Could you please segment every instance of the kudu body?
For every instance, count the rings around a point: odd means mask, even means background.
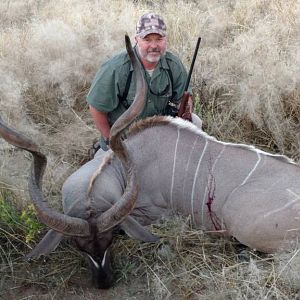
[[[0,123],[0,134],[11,143],[34,154],[34,163],[30,179],[30,187],[31,195],[42,221],[52,228],[29,255],[29,259],[51,252],[59,243],[64,235],[72,236],[80,249],[87,254],[92,269],[94,283],[101,288],[109,287],[112,283],[112,274],[110,264],[110,249],[113,228],[121,227],[129,236],[144,241],[153,242],[158,239],[143,227],[154,222],[162,217],[178,213],[191,216],[193,222],[196,227],[220,234],[233,236],[245,245],[264,252],[273,252],[288,249],[298,240],[300,224],[300,167],[285,157],[269,154],[249,146],[220,142],[186,121],[169,117],[154,117],[136,123],[131,129],[127,140],[123,143],[120,137],[124,129],[141,110],[144,96],[144,82],[137,78],[140,90],[132,107],[124,118],[112,128],[111,145],[112,151],[105,153],[99,150],[94,159],[83,166],[67,179],[63,187],[63,197],[64,215],[51,210],[43,199],[41,189],[42,170],[45,165],[45,158],[33,143]]]
[[[268,253],[289,249],[300,235],[300,167],[284,156],[270,154],[247,145],[220,142],[191,124],[178,118],[162,117],[153,117],[140,122],[133,126],[126,142],[135,169],[139,190],[135,207],[127,213],[143,225],[151,224],[162,217],[178,213],[186,216],[190,215],[195,226],[205,230],[234,237],[247,246]],[[70,208],[74,203],[74,198],[80,206],[80,211],[87,211],[85,205],[97,212],[106,210],[119,199],[124,190],[126,179],[119,160],[114,156],[110,157],[101,167],[100,173],[98,166],[102,159],[101,154],[77,171],[65,182],[63,190],[64,202]],[[138,238],[133,231],[132,236]],[[85,181],[80,180],[84,177]]]

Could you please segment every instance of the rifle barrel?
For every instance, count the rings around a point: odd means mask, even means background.
[[[196,46],[193,57],[190,69],[188,75],[186,84],[185,89],[185,91],[187,91],[190,83],[191,77],[193,70],[195,62],[198,52],[199,46],[200,46],[201,38],[202,37],[198,37],[197,43]]]

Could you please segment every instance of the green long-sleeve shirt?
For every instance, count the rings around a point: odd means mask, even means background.
[[[122,52],[102,64],[94,79],[87,97],[88,103],[97,110],[108,114],[109,122],[111,126],[126,109],[120,98],[124,93],[126,82],[130,71],[133,71],[129,56],[126,52]],[[162,115],[169,100],[177,105],[182,98],[187,78],[187,73],[181,61],[176,56],[169,52],[166,52],[157,65],[151,76],[145,71],[145,75],[147,90],[145,107],[138,119],[144,118],[149,116],[158,115]],[[135,71],[133,73],[131,82],[126,101],[129,105],[133,102],[136,88]],[[172,74],[171,79],[168,70],[169,68]]]

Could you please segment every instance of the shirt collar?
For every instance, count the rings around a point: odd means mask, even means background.
[[[166,55],[163,55],[161,58],[159,63],[161,68],[165,69],[169,69],[169,66],[166,60]]]

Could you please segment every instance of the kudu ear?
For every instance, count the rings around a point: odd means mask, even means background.
[[[29,260],[33,259],[38,258],[42,255],[47,255],[51,252],[56,249],[56,248],[64,237],[64,235],[51,229],[47,233],[34,249],[27,255],[26,254],[25,260]]]
[[[134,219],[132,217],[128,216],[120,225],[121,229],[124,230],[127,235],[132,238],[143,241],[144,242],[152,242],[150,243],[158,242],[160,238],[154,235],[141,225]]]

